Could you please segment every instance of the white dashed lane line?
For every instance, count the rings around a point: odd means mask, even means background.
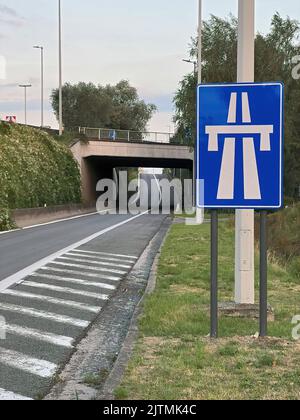
[[[0,401],[32,401],[32,399],[9,391],[3,390],[5,389],[0,388]]]
[[[92,298],[100,300],[104,300],[104,301],[109,299],[109,296],[104,294],[99,294],[91,292],[81,291],[83,290],[69,288],[65,287],[56,286],[44,283],[27,281],[22,282],[22,286],[25,286],[33,288],[44,289],[56,292],[64,293],[86,297]]]
[[[83,250],[78,248],[71,251],[73,252],[77,252],[91,254],[104,256],[108,256],[110,257],[126,259],[130,260],[135,261],[139,258],[135,256],[134,256],[119,254],[106,253],[106,252],[93,251]]]
[[[123,259],[110,257],[108,256],[102,256],[91,254],[79,252],[72,251],[74,252],[69,252],[64,255],[68,256],[79,257],[83,257],[87,259],[91,259],[95,260],[113,262],[130,264],[131,266],[135,264],[135,260],[129,260],[127,261]]]
[[[101,311],[102,307],[89,305],[87,304],[59,298],[55,298],[48,296],[36,294],[15,290],[8,289],[0,293],[3,295],[13,296],[15,297],[28,299],[45,302],[56,305],[64,306],[84,311],[92,312],[93,313],[97,313]]]
[[[79,258],[65,257],[61,257],[56,260],[63,261],[71,261],[75,262],[84,263],[90,264],[103,266],[108,267],[115,267],[129,269],[132,267],[130,265],[126,265],[117,263],[103,262],[101,261],[83,259]]]
[[[56,372],[58,368],[56,364],[28,356],[19,352],[14,351],[5,349],[0,347],[0,359],[2,364],[11,367],[18,369],[43,378],[49,378],[53,376]]]
[[[57,265],[61,267],[61,266],[66,267],[83,269],[103,273],[107,273],[123,275],[127,274],[127,271],[121,270],[112,269],[108,268],[109,269],[104,268],[100,268],[87,265],[77,264],[62,262],[56,260],[51,263],[47,266],[51,268],[53,265],[57,266]]]
[[[60,268],[50,267],[46,266],[48,267],[43,267],[39,270],[49,271],[58,273],[62,273],[76,275],[80,275],[84,277],[87,277],[102,280],[115,281],[119,282],[122,278],[123,277],[107,276],[109,275],[99,274],[95,274],[84,271],[79,271],[66,269]]]
[[[26,315],[31,317],[40,319],[44,319],[55,322],[73,326],[83,328],[87,328],[89,324],[89,321],[82,320],[67,316],[49,312],[39,310],[18,305],[16,305],[0,302],[0,311],[3,310],[9,312],[13,312],[19,314]]]
[[[35,273],[30,277],[36,277],[55,281],[59,281],[69,283],[73,283],[73,284],[97,288],[110,290],[112,291],[116,289],[116,286],[100,282],[88,281],[75,278],[72,278],[61,276],[46,274]]]
[[[15,325],[6,324],[5,329],[7,334],[11,333],[12,334],[18,335],[29,338],[39,341],[48,342],[46,343],[52,344],[63,347],[73,348],[73,339],[69,337],[63,336],[58,335],[44,332],[34,329],[22,327]]]

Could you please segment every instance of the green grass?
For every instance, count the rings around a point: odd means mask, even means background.
[[[143,315],[140,320],[140,336],[133,356],[121,385],[116,391],[116,398],[124,399],[287,399],[300,397],[299,354],[300,344],[291,341],[292,317],[300,312],[300,280],[288,270],[273,262],[269,267],[269,302],[275,309],[276,320],[268,326],[271,339],[258,340],[253,337],[258,331],[258,322],[250,319],[237,319],[222,317],[220,321],[220,340],[212,341],[206,337],[209,333],[210,269],[209,249],[210,233],[210,225],[196,226],[174,225],[165,243],[159,263],[157,285],[155,292],[145,300]],[[229,223],[220,223],[220,301],[233,300],[234,278],[234,232]]]

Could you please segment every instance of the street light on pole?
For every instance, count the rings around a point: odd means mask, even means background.
[[[35,46],[32,48],[39,49],[41,53],[41,128],[45,127],[44,126],[44,47],[42,46]]]
[[[197,71],[197,61],[195,61],[188,59],[183,59],[182,61],[186,63],[193,64],[194,66],[194,72],[196,75]]]
[[[58,0],[58,4],[59,24],[59,135],[61,136],[63,133],[63,115],[62,94],[62,21],[61,4],[61,0]]]
[[[21,88],[24,88],[24,92],[25,106],[25,125],[27,125],[27,89],[32,87],[32,85],[30,84],[23,84],[18,86]]]

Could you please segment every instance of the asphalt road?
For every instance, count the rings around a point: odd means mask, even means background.
[[[77,342],[85,335],[85,331],[99,314],[104,306],[114,295],[150,241],[159,230],[165,218],[164,216],[143,215],[133,219],[129,216],[104,216],[95,215],[1,235],[0,236],[0,399],[40,399],[49,389],[57,372],[62,368],[76,347]],[[63,249],[67,249],[23,278],[20,283],[1,290],[1,283],[8,277]],[[91,236],[95,236],[87,242],[79,242]]]

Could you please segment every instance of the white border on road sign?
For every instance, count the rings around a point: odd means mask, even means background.
[[[212,205],[205,205],[205,203],[199,203],[199,199],[203,194],[199,194],[198,187],[196,193],[197,203],[197,207],[201,208],[214,209],[226,208],[235,209],[280,209],[283,205],[283,158],[282,154],[283,150],[283,103],[284,99],[283,94],[283,84],[279,82],[271,82],[269,83],[227,83],[205,84],[201,84],[197,86],[197,163],[197,180],[201,179],[200,178],[200,123],[199,115],[200,107],[200,88],[231,87],[239,87],[243,86],[247,87],[266,86],[280,86],[281,99],[280,108],[280,173],[279,177],[280,191],[280,202],[278,206],[249,206],[219,205],[220,206]],[[200,186],[203,183],[199,183]]]

